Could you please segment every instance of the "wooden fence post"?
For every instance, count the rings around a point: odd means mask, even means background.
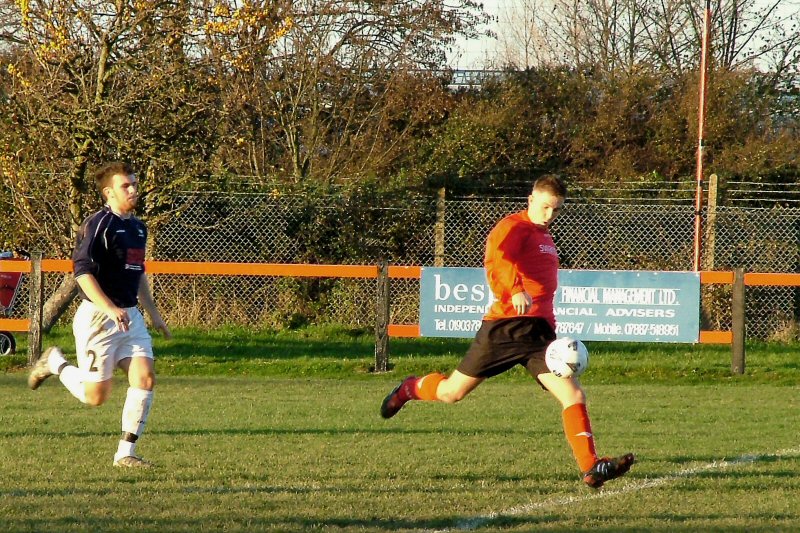
[[[436,205],[436,219],[434,227],[435,248],[434,253],[434,267],[444,267],[445,245],[445,223],[446,201],[446,187],[441,187],[438,191]]]
[[[705,260],[705,270],[714,270],[715,266],[715,251],[716,229],[716,223],[718,198],[718,176],[714,174],[709,175],[708,188],[707,213],[705,245],[706,243]]]
[[[386,259],[380,259],[378,266],[376,319],[375,330],[376,341],[375,348],[375,372],[386,372],[388,369],[388,339],[389,341],[388,329],[390,310],[390,303],[388,265]]]
[[[745,339],[746,329],[745,306],[745,295],[744,272],[742,268],[734,269],[734,280],[732,290],[732,359],[731,370],[733,374],[743,375],[745,369]]]
[[[31,265],[31,271],[29,279],[29,313],[28,362],[30,366],[35,363],[41,355],[42,343],[43,289],[42,256],[42,251],[32,251],[30,255]]]

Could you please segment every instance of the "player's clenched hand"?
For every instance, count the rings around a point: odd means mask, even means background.
[[[114,306],[106,310],[106,314],[108,318],[112,320],[119,331],[128,331],[130,322],[130,320],[126,309]]]
[[[530,307],[532,303],[532,299],[528,293],[524,291],[512,295],[512,304],[517,314],[521,315],[526,313]]]

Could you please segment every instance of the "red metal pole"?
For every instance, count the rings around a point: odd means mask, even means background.
[[[706,6],[704,16],[704,22],[701,45],[700,79],[699,88],[698,125],[698,145],[696,155],[696,183],[695,206],[694,237],[694,247],[693,270],[696,272],[700,270],[701,254],[703,187],[704,165],[704,131],[706,108],[706,88],[708,47],[711,19],[711,0],[706,0]]]

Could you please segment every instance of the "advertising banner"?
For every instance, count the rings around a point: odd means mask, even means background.
[[[554,301],[558,335],[590,340],[693,343],[699,340],[700,279],[698,273],[690,272],[559,270],[559,285]],[[482,268],[446,268],[424,267],[422,271],[420,287],[420,332],[422,336],[441,337],[472,337],[480,326],[482,317],[494,299]]]

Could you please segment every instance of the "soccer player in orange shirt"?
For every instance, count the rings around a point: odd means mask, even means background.
[[[560,378],[551,373],[545,364],[545,351],[550,342],[556,338],[553,300],[556,289],[559,264],[557,251],[548,228],[563,207],[567,191],[563,181],[555,176],[544,176],[536,181],[529,197],[527,209],[507,216],[494,227],[488,236],[484,263],[489,284],[496,300],[484,317],[480,329],[462,361],[449,377],[437,372],[420,377],[410,376],[387,395],[381,406],[381,416],[391,419],[409,400],[423,400],[453,403],[460,401],[487,378],[497,375],[519,364],[524,366],[543,388],[551,393],[561,404],[564,431],[585,483],[592,488],[599,488],[607,481],[625,474],[635,461],[632,453],[613,458],[597,456],[584,391],[576,377]]]

